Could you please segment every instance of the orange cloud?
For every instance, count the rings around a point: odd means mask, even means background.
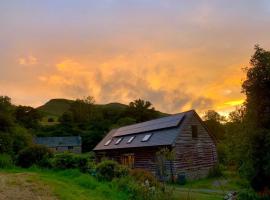
[[[19,64],[21,65],[28,66],[37,64],[37,58],[31,55],[28,56],[19,58],[18,61]]]

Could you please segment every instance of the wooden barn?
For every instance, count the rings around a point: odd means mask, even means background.
[[[47,146],[50,149],[54,152],[64,152],[81,153],[81,137],[79,136],[65,136],[63,137],[37,137],[34,139],[34,143]]]
[[[137,124],[126,126],[116,129],[111,130],[94,149],[98,161],[103,157],[115,160],[122,164],[127,165],[132,168],[142,168],[150,171],[158,177],[160,168],[157,161],[157,152],[165,148],[173,150],[174,154],[173,160],[167,161],[165,163],[165,167],[175,179],[180,176],[184,176],[188,179],[195,179],[207,176],[209,171],[217,162],[217,154],[215,140],[209,132],[204,123],[194,110],[185,112]]]

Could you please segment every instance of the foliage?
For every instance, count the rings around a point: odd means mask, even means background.
[[[221,168],[219,164],[214,165],[209,171],[208,176],[210,178],[218,177],[222,176],[222,172]]]
[[[14,113],[16,121],[23,126],[27,128],[37,128],[39,125],[39,121],[40,121],[42,117],[38,110],[35,109],[29,106],[17,106]]]
[[[255,191],[254,191],[250,189],[245,189],[247,190],[241,190],[238,195],[237,198],[239,200],[270,200],[270,197],[268,196],[261,195],[263,196],[258,195]]]
[[[156,154],[156,163],[158,168],[158,172],[161,179],[164,180],[170,175],[172,183],[174,180],[174,176],[172,166],[172,162],[175,158],[175,151],[167,148],[161,148]],[[167,169],[166,164],[166,163],[169,162],[170,168],[171,169]],[[167,171],[169,170],[169,172]]]
[[[149,184],[153,186],[153,185],[157,185],[158,183],[157,179],[156,179],[152,173],[143,169],[142,169],[136,168],[138,169],[132,169],[129,174],[130,174],[130,176],[134,178],[137,181],[141,183],[143,183],[147,181],[148,183],[149,181]]]
[[[51,162],[52,162],[52,166],[55,168],[62,169],[79,169],[83,172],[87,172],[92,173],[95,167],[94,163],[90,161],[90,156],[87,154],[82,155],[80,154],[75,154],[66,152],[64,153],[60,153],[55,155]]]
[[[225,132],[223,123],[226,121],[225,117],[220,115],[220,114],[213,110],[208,110],[203,117],[205,123],[210,131],[218,141],[224,139],[224,136]]]
[[[41,145],[32,145],[22,150],[18,153],[17,160],[17,164],[22,167],[26,168],[31,166],[34,165],[42,166],[46,166],[48,165],[48,161],[53,155],[51,151],[46,147]]]
[[[270,155],[269,151],[270,145],[270,52],[263,49],[256,45],[255,48],[255,52],[250,61],[251,67],[247,68],[246,67],[247,77],[242,86],[243,93],[246,93],[246,114],[244,124],[246,127],[245,131],[246,143],[242,148],[246,150],[246,156],[241,167],[243,167],[251,182],[253,188],[258,191],[264,190],[266,187],[270,188]]]
[[[119,165],[116,161],[110,160],[105,160],[101,162],[96,166],[96,174],[98,179],[100,180],[111,181],[113,178],[125,176],[128,174],[128,168],[127,168],[124,166]]]
[[[7,154],[0,154],[0,168],[10,168],[14,166],[13,161],[11,156]]]
[[[154,107],[152,107],[152,103],[148,101],[145,101],[141,99],[137,99],[132,102],[131,101],[127,109],[127,115],[135,119],[137,123],[140,122],[142,122],[153,119],[158,117],[158,113],[156,112]]]
[[[114,179],[112,183],[118,190],[123,191],[128,194],[129,194],[129,198],[127,199],[138,200],[162,200],[164,199],[169,200],[173,199],[173,191],[172,187],[167,187],[166,185],[156,184],[159,182],[155,181],[156,182],[147,181],[150,179],[144,179],[143,176],[144,172],[140,171],[136,171],[137,176],[125,176],[120,178]],[[138,175],[140,173],[142,175]]]

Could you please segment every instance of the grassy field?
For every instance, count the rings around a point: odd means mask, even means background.
[[[92,177],[88,175],[80,173],[79,171],[75,170],[53,171],[47,170],[33,169],[26,170],[22,169],[4,170],[0,170],[0,180],[12,180],[13,183],[7,182],[5,187],[2,186],[5,184],[0,184],[0,194],[3,196],[8,196],[9,198],[4,199],[26,199],[32,195],[34,197],[31,199],[49,199],[72,200],[121,200],[128,199],[128,194],[123,193],[118,191],[109,183],[102,183],[97,181]],[[15,195],[11,192],[16,190],[16,197],[7,195]],[[28,184],[28,186],[22,185],[26,182],[35,184]],[[42,195],[47,193],[47,196]],[[21,197],[26,196],[26,198]],[[31,195],[27,194],[32,193]]]
[[[25,169],[15,168],[13,169],[0,169],[0,182],[3,181],[0,185],[0,200],[5,199],[29,199],[30,197],[33,199],[41,199],[78,200],[124,200],[128,199],[128,194],[117,190],[110,182],[99,182],[94,178],[87,174],[83,174],[77,170],[66,170],[58,171],[46,170],[35,168]],[[206,179],[190,182],[183,186],[174,186],[175,200],[184,200],[188,199],[197,200],[221,200],[224,196],[223,192],[230,191],[236,191],[241,188],[238,177],[234,176],[234,178]],[[24,196],[26,198],[3,198],[3,196],[13,195],[15,194],[20,197]],[[223,190],[217,184],[217,179],[223,183]]]

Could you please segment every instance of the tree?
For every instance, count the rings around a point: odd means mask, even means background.
[[[130,117],[136,119],[136,122],[143,122],[149,120],[154,119],[158,117],[158,113],[156,112],[154,107],[152,107],[152,103],[151,102],[140,99],[138,99],[134,101],[129,103],[129,105],[127,109],[127,113],[129,116]]]
[[[42,117],[40,113],[35,109],[29,106],[19,106],[15,109],[15,113],[14,113],[16,121],[21,125],[25,127],[26,128],[37,128]]]
[[[95,102],[93,97],[89,96],[83,99],[78,99],[76,100],[71,104],[70,111],[71,112],[73,121],[77,123],[81,123],[90,122],[94,117],[94,104]]]
[[[220,114],[213,110],[208,110],[203,117],[203,119],[209,129],[213,135],[214,135],[217,140],[220,140],[224,138],[224,134],[225,132],[224,127],[222,123],[224,123],[226,121],[225,117],[220,115]]]
[[[0,131],[9,131],[9,130],[13,125],[13,119],[11,114],[12,112],[13,107],[11,103],[11,99],[9,97],[5,96],[0,96]]]
[[[245,154],[247,155],[245,160],[243,160],[243,165],[248,166],[246,171],[248,172],[251,183],[254,189],[262,191],[266,188],[270,188],[270,151],[269,153],[270,145],[270,52],[263,49],[256,45],[255,48],[255,52],[250,61],[250,67],[245,69],[247,73],[247,77],[242,86],[242,92],[246,94],[246,100],[245,104],[246,108],[246,115],[244,119],[244,124],[247,128],[246,129],[245,135],[247,138],[247,143],[244,147],[246,150]]]

